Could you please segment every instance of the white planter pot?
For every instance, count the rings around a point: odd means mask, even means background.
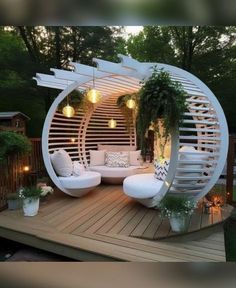
[[[27,198],[23,199],[23,206],[24,216],[33,216],[37,215],[39,207],[39,198]]]
[[[174,215],[169,218],[169,219],[172,231],[175,232],[186,232],[188,228],[190,216],[188,215],[184,216]]]
[[[168,172],[169,165],[170,161],[168,160],[164,160],[163,162],[157,161],[154,162],[155,172],[155,177],[159,180],[164,181]]]

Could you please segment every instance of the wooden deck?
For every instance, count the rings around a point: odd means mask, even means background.
[[[102,185],[81,199],[72,198],[60,192],[55,193],[49,201],[40,204],[40,210],[38,215],[34,217],[24,217],[22,211],[13,211],[5,210],[0,213],[0,236],[24,243],[29,245],[82,261],[108,261],[112,260],[127,261],[225,261],[224,240],[221,225],[215,225],[190,234],[177,236],[171,231],[168,220],[161,220],[156,209],[149,209],[123,195],[122,186]],[[227,206],[222,209],[215,210],[209,215],[202,213],[201,209],[194,214],[190,221],[189,232],[221,222],[231,214],[232,206]]]

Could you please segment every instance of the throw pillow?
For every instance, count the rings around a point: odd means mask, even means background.
[[[62,149],[58,150],[60,151],[56,151],[50,156],[52,165],[55,171],[59,176],[66,177],[71,176],[73,170],[73,166],[72,161],[69,154],[64,150]]]
[[[80,161],[73,161],[73,175],[76,176],[81,176],[85,171],[85,169],[83,165],[78,162]]]
[[[105,155],[105,165],[109,167],[129,167],[129,152],[106,152]]]
[[[140,160],[141,154],[141,150],[136,150],[138,151],[132,151],[128,152],[130,153],[130,165],[133,166],[140,166]]]
[[[101,151],[94,150],[90,150],[90,166],[101,166],[105,165],[105,150],[99,150]]]

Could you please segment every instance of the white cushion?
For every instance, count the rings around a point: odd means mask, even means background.
[[[135,166],[140,166],[140,162],[141,150],[136,150],[138,151],[131,151],[129,152],[130,160],[130,165]]]
[[[98,144],[98,150],[104,150],[112,152],[127,151],[134,151],[136,150],[136,146],[120,145],[108,145]]]
[[[124,151],[122,152],[105,152],[105,165],[109,167],[129,167],[129,152],[124,152]]]
[[[78,161],[73,161],[73,175],[76,176],[80,176],[85,172],[85,168],[84,165],[80,164],[80,162]]]
[[[130,166],[126,168],[124,167],[116,167],[98,166],[88,168],[92,171],[95,171],[100,173],[102,177],[120,178],[124,178],[126,177],[134,174],[136,169],[137,169],[137,166]]]
[[[99,150],[101,151],[94,150],[90,150],[90,165],[92,166],[96,166],[105,165],[105,150]]]
[[[139,174],[127,177],[124,181],[123,184],[123,189],[125,194],[131,197],[139,199],[144,199],[148,198],[157,197],[158,192],[159,192],[162,185],[163,185],[163,181],[159,180],[155,178],[153,173],[148,173],[144,174]]]
[[[80,176],[61,177],[58,177],[63,187],[67,189],[77,189],[93,187],[99,185],[101,181],[101,176],[99,173],[90,171],[86,171]]]
[[[56,173],[60,176],[66,177],[71,176],[73,170],[73,166],[72,161],[69,155],[65,150],[61,149],[59,151],[55,151],[54,153],[50,155],[51,162],[54,169]]]
[[[208,155],[203,155],[207,153],[206,152],[197,150],[192,146],[183,146],[179,151],[185,153],[181,153],[179,157],[180,160],[183,160],[192,161],[188,164],[184,164],[180,163],[178,168],[183,168],[187,170],[196,169],[202,170],[203,171],[195,172],[178,172],[177,171],[176,176],[189,177],[201,177],[204,171],[204,164],[194,164],[195,161],[204,161],[208,160]],[[174,184],[184,184],[188,183],[193,185],[197,183],[199,181],[194,179],[191,181],[187,181],[189,182],[178,180],[179,181],[174,181]]]

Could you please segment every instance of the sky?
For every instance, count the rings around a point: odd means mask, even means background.
[[[136,35],[143,29],[143,26],[124,26],[125,33],[124,37],[127,38],[128,38],[128,36],[129,34]]]

